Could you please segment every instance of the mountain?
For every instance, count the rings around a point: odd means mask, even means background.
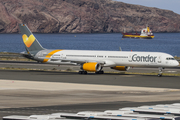
[[[153,31],[154,32],[180,32],[180,15],[168,10],[164,10],[156,8],[142,6],[138,5],[126,4],[126,3],[109,0],[0,0],[0,33],[14,33],[19,32],[18,24],[23,23],[27,24],[30,29],[34,32],[47,33],[90,33],[119,32],[123,32],[124,28],[128,31],[126,32],[139,31],[143,28],[148,24]]]

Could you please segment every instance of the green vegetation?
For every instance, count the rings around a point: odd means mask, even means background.
[[[13,61],[33,61],[35,60],[31,60],[24,57],[20,54],[18,53],[14,53],[4,52],[0,52],[0,60],[4,60]]]
[[[19,55],[19,53],[15,53],[5,52],[0,52],[0,55],[3,55],[1,54],[6,55],[4,54],[9,55]]]

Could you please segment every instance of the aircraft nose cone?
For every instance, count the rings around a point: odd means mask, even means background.
[[[175,66],[179,66],[179,62],[177,60],[175,64],[177,65]]]

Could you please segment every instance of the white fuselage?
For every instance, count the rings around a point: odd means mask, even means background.
[[[104,51],[76,50],[61,50],[59,51],[49,55],[49,60],[45,63],[58,64],[70,64],[79,65],[76,63],[87,62],[93,62],[102,63],[104,68],[105,67],[122,66],[136,66],[155,67],[174,67],[179,65],[178,61],[177,61],[170,55],[165,53],[157,52],[145,52],[117,51]],[[54,50],[43,50],[39,52],[38,52],[36,56],[35,55],[36,60],[43,61],[44,58],[42,57],[46,57],[48,53],[49,53]]]

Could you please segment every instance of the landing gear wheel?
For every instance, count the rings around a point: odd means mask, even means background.
[[[99,70],[100,74],[104,74],[104,71],[100,71]]]
[[[94,72],[97,74],[104,74],[104,71],[96,71],[98,72]]]
[[[79,71],[79,74],[87,74],[87,71]]]
[[[83,74],[87,74],[87,71],[83,71]]]
[[[158,77],[162,77],[162,74],[158,74]]]
[[[159,67],[159,72],[158,77],[162,77],[163,69],[165,68]]]

